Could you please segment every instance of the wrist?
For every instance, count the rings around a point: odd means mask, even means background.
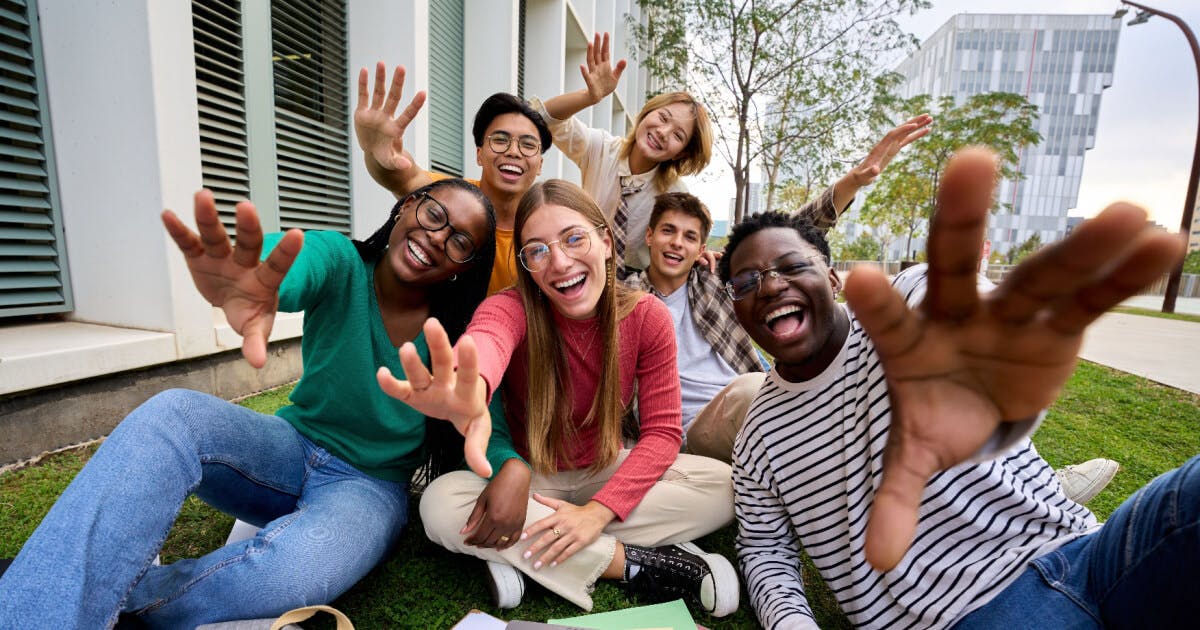
[[[606,525],[616,519],[616,513],[605,505],[594,500],[589,500],[583,507]]]

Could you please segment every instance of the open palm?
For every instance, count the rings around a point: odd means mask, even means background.
[[[1104,312],[1159,276],[1182,254],[1182,244],[1174,236],[1147,228],[1144,211],[1129,204],[1115,204],[1074,231],[1069,238],[1046,248],[1014,270],[997,289],[981,297],[976,286],[977,267],[998,165],[990,151],[965,150],[947,166],[929,239],[927,291],[919,309],[912,310],[878,270],[856,270],[847,281],[844,294],[879,354],[888,381],[891,417],[881,480],[867,527],[866,556],[874,567],[887,571],[900,562],[914,535],[924,485],[933,474],[968,460],[1014,426],[1010,423],[1031,420],[1052,403],[1073,371],[1084,329]]]
[[[465,438],[464,453],[468,466],[481,477],[490,477],[493,471],[485,455],[491,432],[491,418],[486,405],[486,385],[478,370],[478,358],[473,340],[465,334],[458,342],[457,362],[445,330],[437,319],[431,318],[424,323],[424,333],[429,350],[432,372],[423,365],[412,342],[405,343],[400,349],[400,360],[406,376],[404,380],[395,378],[385,366],[378,369],[377,376],[378,383],[385,393],[403,402],[424,415],[449,420]]]
[[[385,94],[384,87],[386,65],[377,61],[373,87],[368,98],[368,72],[366,68],[360,69],[358,81],[358,98],[353,118],[356,137],[361,148],[383,168],[389,170],[404,170],[411,167],[411,162],[404,152],[402,135],[425,103],[426,93],[420,90],[405,109],[397,116],[395,112],[402,97],[405,72],[404,66],[397,66],[393,73],[392,81]]]
[[[589,97],[593,103],[598,103],[614,91],[626,66],[626,60],[621,59],[614,65],[611,60],[610,43],[610,36],[607,32],[602,35],[594,34],[594,41],[587,44],[586,65],[580,65],[581,74],[586,85]]]
[[[165,227],[183,254],[196,287],[204,298],[213,305],[222,308],[231,327],[243,337],[243,355],[253,367],[262,367],[266,361],[266,346],[278,305],[278,288],[302,247],[303,233],[298,230],[289,230],[265,261],[260,261],[263,239],[261,225],[253,204],[247,200],[236,205],[236,246],[232,245],[219,218],[212,193],[202,189],[194,196],[195,220],[199,233],[192,231],[171,210],[163,211],[162,218]]]

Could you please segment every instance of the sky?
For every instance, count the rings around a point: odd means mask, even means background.
[[[1145,24],[1121,27],[1112,86],[1103,92],[1095,146],[1086,152],[1077,208],[1068,211],[1071,216],[1092,217],[1115,199],[1133,201],[1146,208],[1155,222],[1173,231],[1179,228],[1197,132],[1198,104],[1197,70],[1184,34],[1173,22],[1154,16]],[[1112,14],[1121,4],[1114,0],[1061,0],[1052,4],[1042,0],[933,0],[932,7],[899,20],[903,27],[923,41],[957,13],[1009,13]],[[715,155],[707,173],[687,181],[690,188],[704,200],[718,220],[727,214],[733,187],[722,157]],[[1193,30],[1200,30],[1200,0],[1149,0],[1142,3],[1181,17]],[[1122,21],[1128,22],[1135,14],[1132,8]]]

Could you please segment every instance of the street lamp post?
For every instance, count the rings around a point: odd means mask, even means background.
[[[1130,5],[1140,10],[1137,16],[1128,23],[1134,25],[1146,22],[1151,14],[1160,16],[1176,24],[1184,34],[1189,43],[1197,70],[1198,89],[1200,86],[1200,46],[1193,32],[1182,19],[1174,15],[1138,3],[1123,0],[1123,4]],[[1186,239],[1191,229],[1194,207],[1196,202],[1198,179],[1200,175],[1200,120],[1198,120],[1196,143],[1181,222],[1181,232]],[[1171,270],[1166,287],[1162,308],[1162,313],[1175,313],[1176,299],[1181,279],[1184,261],[1182,260]],[[1118,19],[1124,15],[1125,9],[1121,9],[1113,16]],[[1200,103],[1200,88],[1197,92],[1198,103]],[[1198,116],[1200,116],[1200,105],[1198,105]]]

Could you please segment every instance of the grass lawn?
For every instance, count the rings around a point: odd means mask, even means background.
[[[1164,313],[1159,310],[1155,310],[1135,307],[1129,307],[1119,306],[1112,309],[1113,312],[1154,317],[1184,321],[1196,322],[1200,322],[1200,315],[1185,313]]]
[[[1088,506],[1104,519],[1125,497],[1157,475],[1179,465],[1200,450],[1200,397],[1083,361],[1033,440],[1041,453],[1055,467],[1096,457],[1115,458],[1123,467],[1113,483]],[[426,541],[413,504],[412,519],[396,553],[333,605],[346,612],[359,628],[448,628],[472,607],[504,618],[517,617],[539,621],[582,614],[579,609],[533,584],[519,609],[500,612],[492,606],[484,584],[482,562],[447,552]],[[52,455],[36,465],[0,476],[0,557],[13,557],[65,486],[95,450],[94,446]],[[200,555],[222,544],[233,520],[189,497],[162,551],[163,562]],[[810,597],[822,628],[849,628],[835,602],[809,566],[806,573]],[[640,603],[615,585],[600,583],[594,594],[597,612],[621,608]],[[698,622],[713,628],[758,628],[743,592],[743,607],[736,614],[719,620],[696,615]],[[268,413],[286,402],[287,387],[247,399],[241,404]],[[733,557],[734,527],[726,528],[698,542],[703,547]]]

